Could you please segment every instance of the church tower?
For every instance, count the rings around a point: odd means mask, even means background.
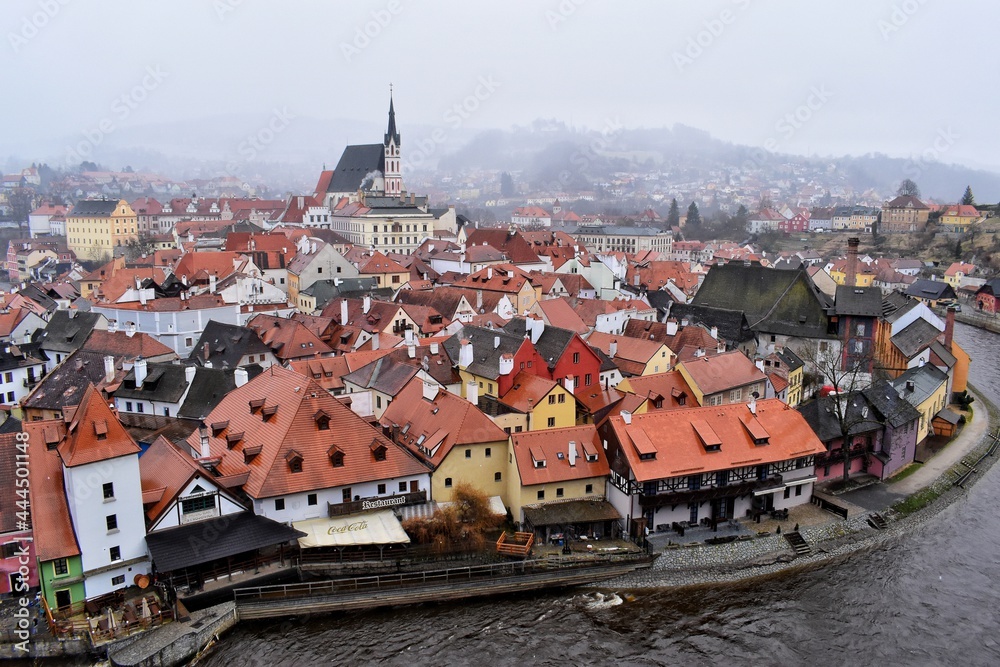
[[[399,196],[402,192],[400,153],[400,136],[396,126],[392,96],[390,88],[390,104],[387,131],[384,137],[384,187],[386,196]]]

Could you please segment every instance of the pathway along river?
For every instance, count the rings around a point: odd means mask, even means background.
[[[747,583],[662,591],[635,591],[635,600],[612,606],[584,588],[564,593],[396,609],[334,617],[241,624],[203,664],[274,667],[327,664],[350,665],[530,665],[667,664],[798,665],[878,664],[883,665],[1000,664],[1000,511],[1000,469],[994,468],[961,499],[888,548],[858,553],[826,567],[804,572],[788,572]],[[1000,335],[957,324],[956,338],[975,360],[971,372],[973,383],[1000,406]],[[976,418],[987,418],[981,407]]]

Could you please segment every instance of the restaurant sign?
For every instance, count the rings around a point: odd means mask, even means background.
[[[370,510],[403,505],[407,502],[405,496],[394,496],[394,497],[371,500],[363,500],[361,508],[363,510]]]

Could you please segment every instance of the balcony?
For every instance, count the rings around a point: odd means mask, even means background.
[[[781,475],[772,475],[762,480],[754,480],[739,482],[722,486],[713,486],[696,489],[686,489],[652,495],[640,494],[639,499],[640,506],[644,508],[656,508],[668,505],[679,505],[688,503],[709,501],[724,498],[748,496],[760,492],[782,488],[783,484],[783,479]]]
[[[375,496],[342,503],[328,503],[328,516],[332,518],[356,513],[364,511],[370,511],[400,507],[406,505],[413,505],[427,503],[427,493],[424,489],[420,491],[382,496]]]

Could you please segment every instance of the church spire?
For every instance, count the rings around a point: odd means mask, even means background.
[[[387,131],[384,138],[384,145],[387,147],[392,139],[398,147],[400,143],[400,137],[396,127],[395,119],[395,115],[392,94],[392,87],[390,83],[390,102]]]

